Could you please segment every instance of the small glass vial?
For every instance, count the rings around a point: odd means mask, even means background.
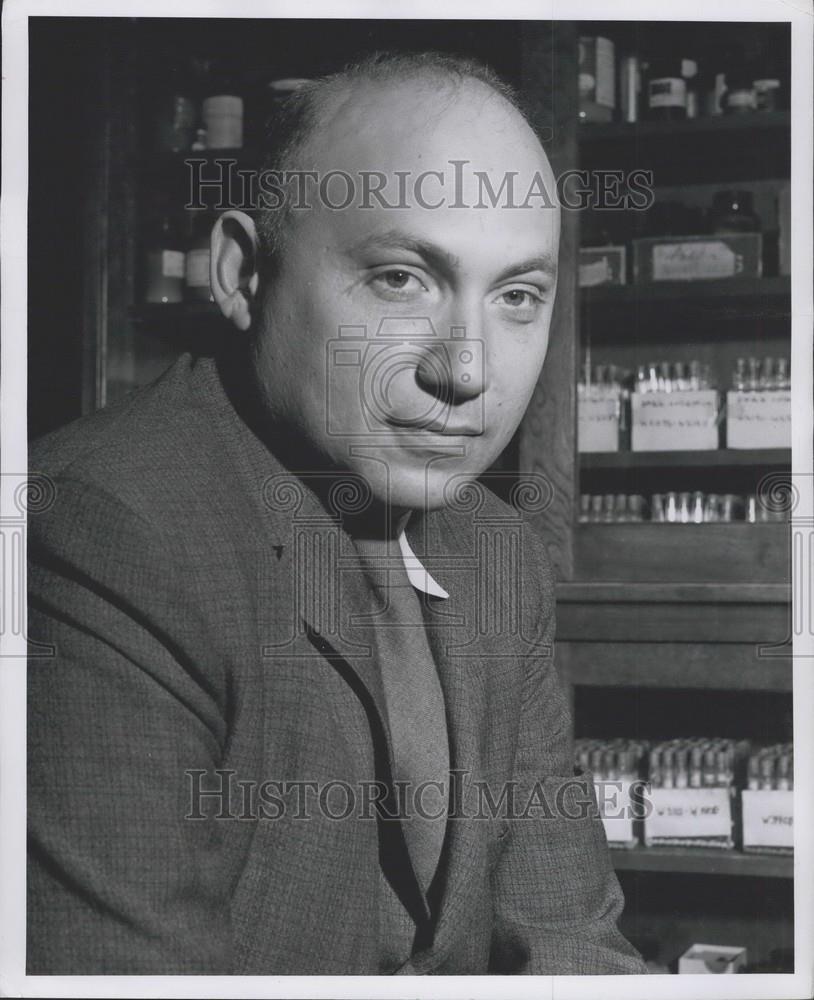
[[[696,491],[692,495],[691,522],[697,524],[704,523],[704,493]]]
[[[579,523],[587,523],[590,519],[590,510],[591,498],[589,494],[580,494],[579,509],[578,519]]]
[[[590,520],[593,522],[598,522],[602,521],[602,495],[595,495],[591,497],[591,516]]]
[[[651,522],[656,522],[663,523],[666,519],[664,504],[664,498],[662,494],[653,494],[651,498],[651,514],[650,518]]]
[[[720,497],[713,493],[706,496],[704,510],[704,523],[716,523],[721,520],[720,511]]]
[[[743,358],[737,358],[732,376],[732,389],[738,391],[742,391],[746,390],[747,380],[746,360]]]
[[[678,511],[677,518],[680,523],[685,524],[690,523],[692,519],[691,506],[691,496],[689,492],[680,492],[678,500]]]
[[[640,495],[631,495],[627,497],[628,515],[628,520],[632,522],[643,522],[643,497]]]
[[[612,523],[615,519],[615,498],[613,494],[605,494],[603,498],[602,509],[602,520],[607,523]]]
[[[615,498],[614,509],[614,520],[618,523],[624,523],[632,519],[628,516],[628,497],[624,494],[617,494]]]
[[[676,492],[668,492],[665,498],[665,515],[664,520],[669,523],[677,523],[679,519],[678,510],[678,498]]]

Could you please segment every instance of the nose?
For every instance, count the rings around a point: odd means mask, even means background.
[[[463,325],[447,326],[448,334],[440,336],[438,341],[425,343],[423,353],[416,370],[416,378],[423,388],[451,406],[455,406],[478,397],[484,392],[487,383],[485,367],[484,346],[481,338],[471,336],[471,328]]]

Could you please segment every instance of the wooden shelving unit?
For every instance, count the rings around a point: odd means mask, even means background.
[[[624,451],[609,453],[580,453],[580,466],[583,471],[675,467],[693,468],[770,467],[790,467],[791,459],[790,449],[753,449],[747,450],[720,449],[708,451],[697,451],[643,452]]]
[[[761,878],[792,879],[794,872],[793,856],[786,855],[753,854],[731,850],[699,848],[659,847],[639,847],[630,849],[612,849],[611,854],[614,866],[619,871],[655,872],[673,874],[696,874]]]

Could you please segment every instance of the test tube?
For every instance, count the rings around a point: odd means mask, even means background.
[[[662,756],[661,772],[662,778],[662,787],[671,788],[675,785],[675,750],[669,746],[663,749]]]
[[[636,372],[636,391],[640,393],[645,393],[650,391],[649,376],[647,368],[645,365],[638,365]]]
[[[676,523],[678,520],[677,494],[673,492],[666,493],[665,504],[665,515],[664,519],[669,523]]]
[[[666,518],[664,506],[664,499],[662,494],[653,494],[651,498],[651,513],[650,520],[654,522],[664,522]]]
[[[689,786],[693,788],[699,788],[702,784],[702,771],[703,753],[701,747],[696,745],[690,748]]]
[[[686,747],[682,747],[677,751],[676,756],[675,788],[686,788],[689,784],[688,751]]]
[[[682,492],[679,494],[678,507],[678,511],[677,518],[680,523],[685,524],[690,523],[692,518],[691,509],[691,501],[689,492]]]
[[[777,760],[776,779],[776,788],[779,790],[789,790],[791,786],[790,779],[790,759],[788,753],[781,753]]]
[[[705,519],[704,514],[704,494],[698,491],[693,493],[692,498],[691,521],[697,524],[703,523]]]
[[[648,774],[650,783],[653,788],[662,787],[661,755],[659,748],[654,748],[649,752],[648,769]]]
[[[747,380],[746,365],[746,360],[743,358],[737,358],[732,377],[732,389],[739,391],[743,391],[746,387]]]
[[[774,763],[774,758],[766,754],[759,759],[759,775],[760,773],[759,786],[762,789],[771,789],[775,786]]]
[[[704,514],[704,523],[714,523],[720,521],[719,498],[717,494],[712,493],[707,495],[705,499]]]
[[[702,780],[702,787],[714,787],[717,781],[717,777],[715,753],[714,749],[706,749],[703,753]]]
[[[774,360],[771,356],[763,359],[759,380],[759,388],[763,390],[769,390],[775,388]]]
[[[784,358],[776,358],[775,388],[780,389],[789,389],[790,385],[789,364],[788,359]]]

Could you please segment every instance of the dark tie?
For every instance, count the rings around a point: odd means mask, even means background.
[[[366,539],[354,542],[380,607],[374,619],[374,631],[391,735],[396,781],[405,782],[408,791],[405,802],[409,815],[403,822],[404,834],[416,874],[426,896],[439,863],[446,827],[449,784],[449,746],[443,693],[428,642],[419,599],[407,576],[397,543]],[[416,815],[416,803],[423,803],[423,811],[433,819]]]

